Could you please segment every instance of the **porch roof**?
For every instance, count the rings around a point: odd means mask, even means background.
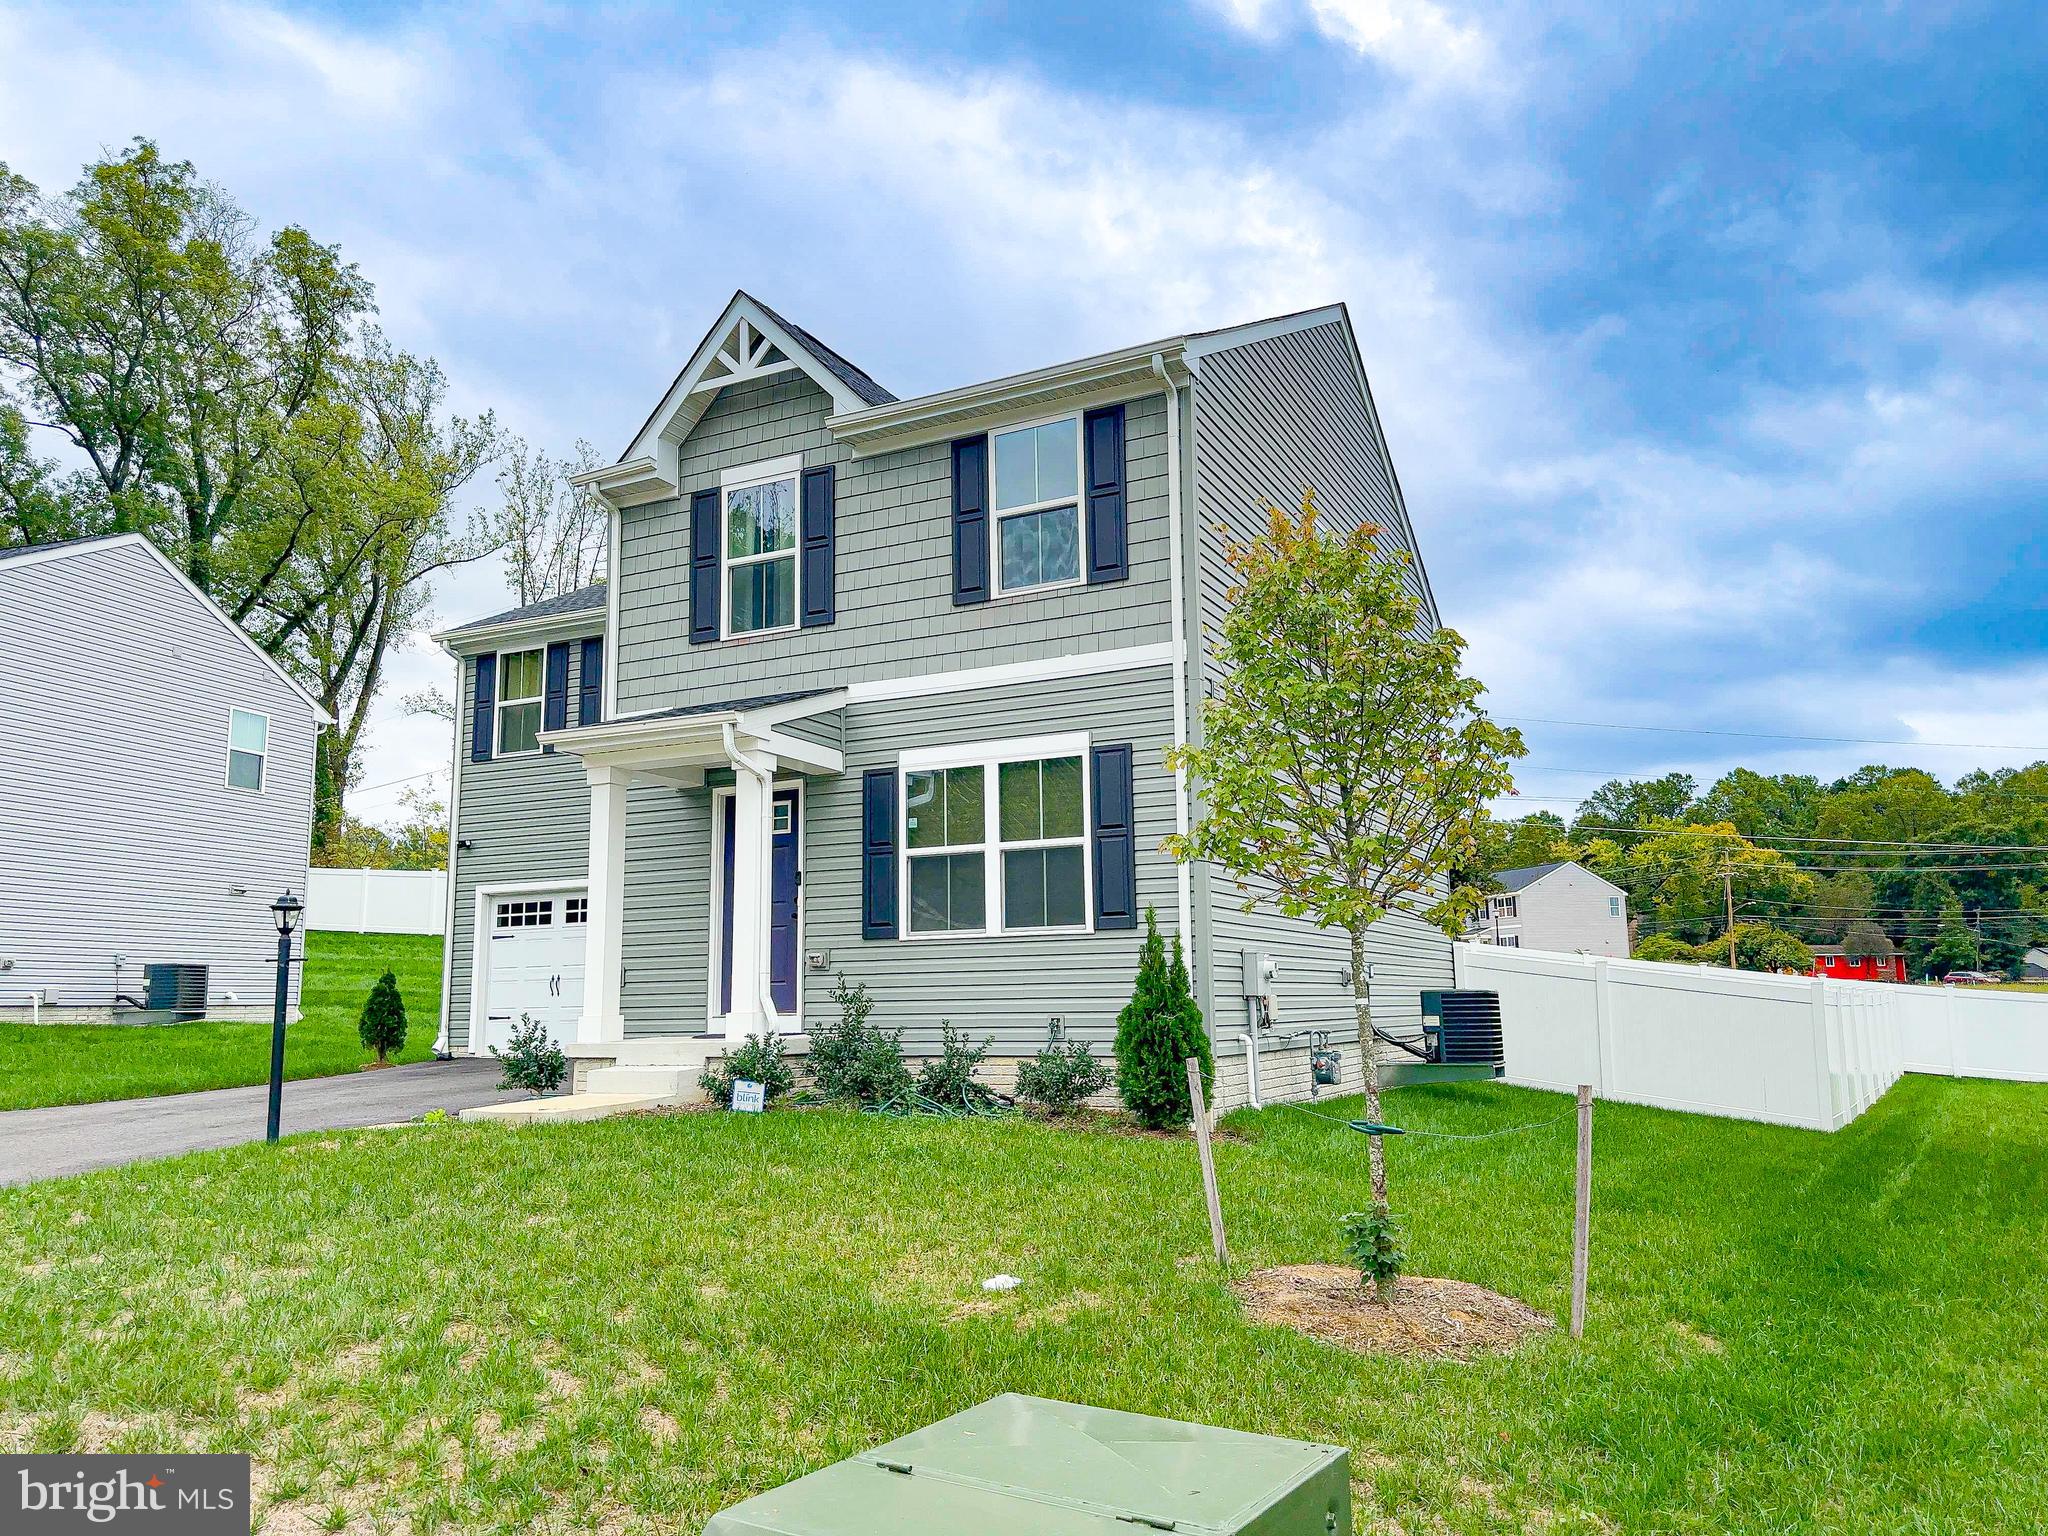
[[[843,755],[837,748],[801,739],[777,729],[785,723],[828,713],[842,706],[847,696],[844,688],[817,688],[702,702],[625,716],[598,724],[541,731],[541,744],[583,757],[586,762],[676,782],[700,782],[703,769],[735,765],[735,753],[773,755],[778,762],[807,773],[837,774],[843,770]]]

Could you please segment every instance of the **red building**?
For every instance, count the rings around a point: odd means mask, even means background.
[[[1896,982],[1905,982],[1907,978],[1904,956],[1896,953],[1889,958],[1866,957],[1849,957],[1842,946],[1817,946],[1812,949],[1815,963],[1810,974],[1826,978]]]

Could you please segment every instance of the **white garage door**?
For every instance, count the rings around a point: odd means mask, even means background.
[[[523,1014],[544,1024],[557,1043],[574,1042],[581,1013],[588,901],[582,892],[572,889],[492,898],[487,911],[485,1019],[474,1049],[481,1055],[492,1045],[504,1049]]]

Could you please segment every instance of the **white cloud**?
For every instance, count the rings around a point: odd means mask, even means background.
[[[1425,85],[1480,84],[1496,75],[1500,61],[1490,38],[1476,23],[1460,21],[1431,0],[1310,0],[1310,11],[1320,31],[1398,75]]]

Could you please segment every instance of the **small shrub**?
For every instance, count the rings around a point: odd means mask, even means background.
[[[449,1123],[451,1117],[446,1109],[437,1107],[426,1111],[421,1117],[422,1124],[435,1125]]]
[[[494,1045],[489,1048],[500,1061],[503,1074],[500,1087],[521,1088],[535,1096],[551,1093],[559,1088],[568,1075],[568,1062],[560,1047],[549,1036],[544,1026],[527,1014],[522,1014],[507,1048],[502,1052]]]
[[[365,1003],[359,1019],[359,1036],[364,1046],[375,1051],[378,1063],[384,1063],[391,1054],[403,1049],[408,1030],[407,1017],[394,972],[387,969],[374,986]]]
[[[1361,1285],[1371,1284],[1382,1303],[1394,1300],[1395,1284],[1408,1258],[1401,1242],[1398,1219],[1390,1213],[1383,1215],[1373,1212],[1351,1212],[1340,1218],[1340,1228],[1346,1251],[1361,1272]]]
[[[795,1071],[784,1055],[781,1037],[772,1033],[746,1037],[742,1044],[729,1052],[718,1066],[707,1065],[700,1075],[699,1084],[718,1107],[730,1108],[734,1083],[740,1081],[759,1082],[764,1089],[764,1101],[771,1103],[795,1088]]]
[[[813,1030],[809,1064],[819,1092],[828,1101],[874,1104],[908,1100],[915,1086],[901,1049],[901,1030],[890,1031],[872,1023],[873,1002],[862,982],[849,988],[842,973],[831,995],[840,1008],[840,1020]]]
[[[1055,1116],[1069,1115],[1087,1099],[1104,1090],[1112,1079],[1106,1064],[1094,1057],[1085,1041],[1073,1040],[1047,1043],[1033,1059],[1020,1065],[1017,1075],[1017,1096]]]
[[[942,1024],[942,1053],[921,1066],[917,1079],[917,1089],[923,1096],[948,1108],[980,1109],[993,1107],[997,1101],[996,1093],[974,1077],[993,1045],[993,1036],[985,1037],[979,1048],[971,1045],[966,1034],[946,1022]]]
[[[1193,1117],[1185,1064],[1189,1057],[1198,1057],[1205,1095],[1213,1092],[1213,1059],[1200,1011],[1194,1000],[1179,937],[1175,937],[1170,965],[1153,910],[1148,908],[1146,934],[1132,1000],[1119,1014],[1116,1047],[1118,1089],[1124,1103],[1141,1124],[1150,1129],[1168,1129],[1189,1123]]]

